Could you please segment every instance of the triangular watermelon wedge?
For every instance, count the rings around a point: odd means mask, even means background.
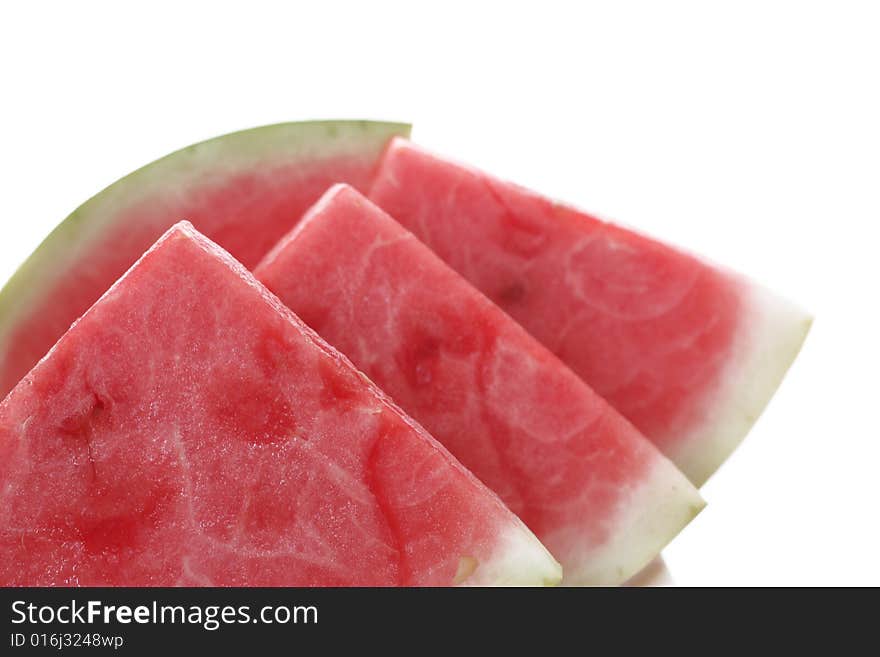
[[[330,190],[254,271],[256,277],[315,330],[344,353],[494,491],[532,529],[563,566],[565,585],[610,585],[621,584],[649,563],[704,505],[691,483],[647,439],[511,318],[445,264],[399,224],[349,186],[339,185]]]
[[[119,180],[80,206],[51,233],[0,292],[0,398],[4,397],[82,313],[173,224],[183,217],[251,268],[331,184],[342,181],[363,189],[374,172],[378,157],[392,135],[407,135],[409,125],[364,121],[315,121],[281,124],[233,133],[185,148],[152,163]]]
[[[559,567],[528,529],[483,485],[345,359],[313,333],[232,258],[185,223],[173,228],[61,338],[47,356],[22,380],[0,406],[0,585],[413,585],[554,583],[560,578]]]
[[[369,196],[540,340],[666,453],[697,486],[703,483],[736,448],[769,401],[798,352],[811,324],[809,315],[747,279],[632,231],[610,224],[472,168],[437,157],[398,137],[387,150]]]

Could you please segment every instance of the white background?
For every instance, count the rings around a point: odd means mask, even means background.
[[[632,3],[476,2],[258,3],[3,3],[0,12],[0,278],[5,279],[55,224],[86,198],[127,172],[176,148],[225,132],[267,123],[304,118],[375,118],[413,121],[417,142],[689,248],[749,274],[810,309],[818,317],[804,350],[775,399],[742,448],[703,489],[709,507],[664,552],[674,582],[685,585],[880,584],[880,431],[877,420],[880,401],[880,44],[878,5],[843,2]]]

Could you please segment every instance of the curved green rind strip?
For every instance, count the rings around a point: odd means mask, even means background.
[[[114,219],[116,210],[145,200],[156,194],[183,194],[194,185],[208,181],[212,178],[276,160],[288,163],[330,159],[349,155],[375,159],[392,135],[408,136],[411,128],[409,124],[358,120],[331,120],[282,123],[232,133],[191,145],[150,163],[115,182],[82,204],[54,229],[20,267],[0,291],[0,345],[6,340],[11,328],[28,310],[33,302],[65,272]]]

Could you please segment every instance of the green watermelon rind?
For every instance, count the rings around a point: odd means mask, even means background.
[[[18,269],[0,291],[0,345],[4,342],[16,324],[54,283],[83,255],[106,228],[114,223],[114,209],[134,205],[160,193],[165,195],[175,190],[182,194],[196,184],[209,182],[212,176],[228,175],[261,164],[319,161],[348,155],[375,158],[392,135],[410,135],[410,124],[361,120],[323,120],[281,123],[231,133],[193,144],[147,164],[113,183],[78,207],[52,231]]]

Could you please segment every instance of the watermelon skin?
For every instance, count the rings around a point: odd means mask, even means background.
[[[667,454],[695,484],[702,485],[738,445],[771,398],[802,345],[811,322],[809,315],[742,277],[632,231],[610,224],[464,165],[443,160],[402,139],[394,139],[383,159],[369,196],[549,348]]]
[[[82,313],[86,311],[172,224],[186,218],[251,268],[331,184],[342,181],[364,188],[373,173],[380,153],[392,136],[409,134],[409,125],[363,121],[315,121],[275,125],[234,133],[184,148],[140,169],[113,184],[75,210],[27,260],[0,293],[0,398],[6,395]]]
[[[173,229],[84,315],[0,405],[0,585],[262,585],[266,586],[508,584],[538,584],[558,582],[560,569],[537,540],[501,502],[337,352],[306,327],[237,262],[185,223]]]
[[[254,271],[254,275],[310,326],[348,357],[497,494],[535,533],[562,565],[565,585],[619,585],[643,568],[705,506],[696,489],[646,438],[504,312],[440,260],[404,228],[348,185],[333,187]]]

